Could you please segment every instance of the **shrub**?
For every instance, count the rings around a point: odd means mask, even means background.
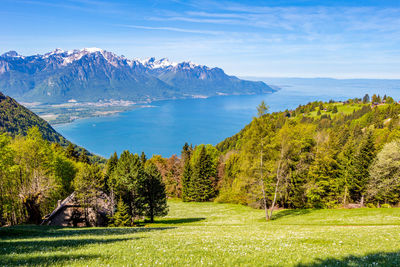
[[[372,203],[367,203],[366,206],[368,208],[376,208],[376,206]]]
[[[392,207],[388,204],[383,204],[382,203],[381,208],[390,208]]]

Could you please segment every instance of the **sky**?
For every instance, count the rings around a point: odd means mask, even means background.
[[[400,0],[326,0],[310,1],[306,0],[292,1],[277,0],[265,1],[223,1],[197,0],[193,1],[129,0],[104,1],[100,0],[0,0],[0,54],[13,49],[23,55],[42,54],[60,48],[65,50],[89,47],[98,47],[131,58],[166,57],[173,61],[190,61],[212,67],[221,67],[229,75],[263,77],[322,77],[345,78],[400,78]]]

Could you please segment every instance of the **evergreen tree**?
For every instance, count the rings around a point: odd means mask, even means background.
[[[356,201],[360,200],[363,204],[364,195],[366,191],[366,187],[369,180],[369,168],[375,157],[375,152],[374,139],[372,134],[373,133],[369,131],[365,136],[361,142],[357,150],[353,159],[352,171],[351,176],[351,182],[350,195],[353,200]]]
[[[202,146],[200,152],[199,156],[196,161],[194,166],[192,179],[190,183],[191,190],[192,190],[191,194],[191,198],[195,201],[207,201],[214,196],[214,189],[212,186],[211,175],[209,174],[213,173],[212,167],[212,163],[209,157],[206,152],[205,146]]]
[[[108,189],[109,185],[109,179],[111,178],[112,174],[114,171],[118,163],[118,156],[116,152],[114,152],[111,156],[107,162],[106,166],[105,179],[106,189]]]
[[[140,158],[143,165],[146,163],[147,159],[146,154],[142,151]]]
[[[121,197],[118,202],[117,209],[117,210],[113,217],[112,216],[113,223],[109,226],[116,227],[122,227],[131,226],[131,218],[129,214],[129,210],[128,205],[126,205],[123,201]]]
[[[90,164],[90,161],[86,153],[86,151],[82,151],[79,156],[78,161],[86,164]]]
[[[117,165],[112,173],[111,178],[109,182],[110,188],[114,192],[116,197],[121,197],[124,202],[128,205],[132,218],[139,217],[143,215],[143,197],[141,193],[143,181],[146,177],[143,166],[141,162],[140,157],[136,154],[134,155],[128,151],[124,151],[121,155],[118,161]]]
[[[338,109],[336,105],[334,105],[332,109],[332,113],[337,113],[338,111]]]
[[[91,165],[80,163],[78,172],[74,180],[74,187],[77,198],[83,207],[84,211],[85,221],[87,226],[93,225],[96,222],[91,222],[89,216],[89,209],[91,208],[97,210],[97,198],[100,194],[101,189],[103,186],[103,174],[100,168],[97,164]]]
[[[257,108],[258,117],[261,117],[267,113],[269,109],[269,108],[268,104],[267,106],[264,100],[262,100],[262,101]]]
[[[144,182],[142,188],[141,193],[143,196],[143,202],[145,206],[144,215],[150,218],[150,222],[154,222],[154,216],[163,216],[167,215],[168,211],[167,201],[164,182],[163,184],[161,175],[156,166],[152,162],[146,166],[145,170],[146,174],[146,179],[142,181]]]
[[[182,176],[182,200],[185,201],[190,201],[191,199],[191,180],[192,172],[191,167],[190,160],[186,160],[183,171]]]
[[[181,153],[181,159],[183,163],[183,166],[186,162],[186,161],[190,159],[192,153],[192,149],[193,150],[191,146],[189,146],[187,142],[186,142],[183,147]]]
[[[366,95],[363,97],[363,103],[365,104],[370,102],[370,98],[368,94],[364,94]]]
[[[78,153],[75,149],[74,145],[71,143],[69,143],[67,148],[66,151],[66,155],[67,157],[76,161],[77,161],[79,157]]]

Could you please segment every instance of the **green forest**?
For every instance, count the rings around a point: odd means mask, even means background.
[[[130,226],[146,220],[153,222],[156,217],[165,216],[168,212],[167,199],[181,199],[185,202],[202,202],[235,203],[265,210],[265,219],[271,219],[274,209],[281,208],[289,209],[322,208],[389,207],[398,205],[400,189],[400,105],[389,96],[365,95],[362,99],[356,98],[341,102],[312,102],[292,110],[269,113],[267,105],[263,102],[257,107],[258,115],[238,133],[216,145],[184,145],[180,154],[167,159],[155,154],[148,160],[144,152],[140,155],[125,151],[119,155],[115,153],[107,160],[94,160],[86,150],[80,149],[66,140],[61,143],[43,130],[41,119],[15,102],[13,109],[2,108],[0,146],[0,225],[13,225],[23,223],[40,224],[43,218],[57,206],[57,202],[75,192],[83,207],[91,209],[89,199],[104,193],[110,196],[114,209],[108,219],[108,226]],[[14,115],[11,110],[19,110]]]
[[[181,171],[176,165],[177,158],[163,159],[159,157],[154,158],[167,185],[167,194],[171,197],[179,197],[186,201],[214,201],[224,203],[236,203],[270,210],[266,214],[267,220],[275,207],[292,209],[319,208],[390,207],[398,204],[399,198],[400,152],[399,148],[400,126],[399,121],[400,105],[395,102],[392,97],[375,95],[340,102],[330,101],[325,103],[318,101],[302,105],[295,109],[281,112],[268,113],[268,106],[264,103],[259,104],[257,117],[237,134],[228,138],[216,146],[200,145],[193,148],[185,143],[181,155]]]

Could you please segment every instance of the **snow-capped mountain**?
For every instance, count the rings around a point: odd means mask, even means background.
[[[135,101],[191,97],[196,95],[209,96],[221,94],[251,94],[273,92],[272,88],[262,82],[254,82],[241,80],[233,76],[226,75],[222,69],[209,67],[188,62],[174,63],[165,58],[161,59],[150,58],[145,60],[135,59],[129,59],[98,48],[88,48],[65,51],[59,48],[43,55],[23,56],[14,51],[10,51],[0,56],[0,91],[19,100],[33,102],[59,103],[74,99],[78,101],[95,101],[108,99],[123,100],[131,100]]]

